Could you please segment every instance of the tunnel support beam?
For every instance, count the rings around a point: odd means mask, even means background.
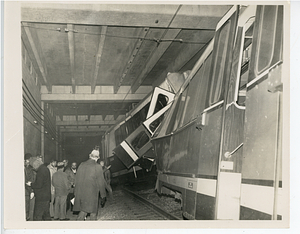
[[[91,93],[94,94],[96,85],[99,72],[100,62],[101,64],[101,59],[103,51],[105,41],[107,29],[107,26],[102,26],[100,39],[98,47],[98,51],[95,57],[96,57],[94,72],[94,75],[92,81],[91,89]]]
[[[96,120],[92,121],[74,121],[70,120],[68,121],[58,121],[56,122],[57,126],[91,126],[108,125],[115,125],[117,122],[113,120],[100,121]]]
[[[59,102],[66,101],[94,101],[98,102],[117,101],[139,101],[143,99],[147,94],[143,93],[143,94],[138,93],[134,94],[129,94],[127,95],[126,93],[118,94],[77,94],[79,93],[73,94],[62,93],[60,94],[45,94],[41,93],[41,99],[44,101],[61,101]]]

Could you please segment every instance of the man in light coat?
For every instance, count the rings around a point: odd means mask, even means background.
[[[77,220],[84,220],[87,214],[90,213],[90,220],[97,220],[98,202],[98,196],[100,191],[101,200],[106,200],[105,181],[103,175],[103,171],[101,166],[96,162],[99,158],[99,150],[93,150],[89,156],[88,160],[80,164],[77,171],[75,179],[75,201],[73,211],[79,211],[78,215]]]

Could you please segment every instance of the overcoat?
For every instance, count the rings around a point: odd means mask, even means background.
[[[30,181],[33,183],[35,180],[35,172],[34,172],[32,167],[30,164],[28,167],[24,167],[25,177],[25,195],[30,196],[30,194],[32,191],[32,189],[30,185],[29,187],[26,183]]]
[[[39,167],[37,170],[36,179],[34,183],[32,183],[31,187],[32,187],[35,194],[36,200],[35,199],[36,202],[43,201],[50,201],[51,199],[51,183],[50,172],[48,168],[43,164],[39,166]]]
[[[76,175],[72,170],[72,169],[68,167],[65,171],[65,172],[67,175],[69,182],[70,180],[71,185],[74,185],[75,181],[75,177]],[[70,193],[74,193],[74,188],[71,188],[70,191]]]
[[[105,180],[104,180],[102,167],[93,160],[89,159],[79,165],[75,178],[75,201],[73,211],[83,211],[89,213],[97,213],[98,209],[98,201],[99,191],[102,198],[106,197],[105,186]]]
[[[70,181],[69,181],[66,173],[62,171],[59,170],[53,174],[52,180],[52,184],[55,188],[55,197],[60,196],[67,196],[70,190],[71,186],[71,185]]]

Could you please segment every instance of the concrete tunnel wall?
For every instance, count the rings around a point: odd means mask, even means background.
[[[34,68],[34,67],[26,49],[23,46],[22,57],[22,65],[23,93],[23,122],[24,126],[23,130],[24,142],[24,154],[29,153],[35,156],[39,154],[44,155],[44,160],[46,163],[49,162],[51,157],[59,157],[56,154],[56,142],[52,138],[51,134],[45,134],[44,141],[44,152],[41,152],[42,149],[41,144],[41,134],[42,129],[41,120],[41,98],[40,89],[41,85],[36,77],[38,75]],[[55,119],[52,115],[48,115],[51,122],[55,124]],[[45,104],[45,114],[49,113]]]

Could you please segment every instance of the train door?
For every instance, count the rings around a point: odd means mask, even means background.
[[[280,155],[281,97],[282,34],[283,8],[278,6],[258,6],[255,13],[253,8],[249,7],[240,18],[233,60],[231,77],[225,102],[224,118],[220,154],[217,197],[216,219],[268,219],[277,219],[276,204],[280,179],[281,167]],[[253,24],[254,19],[254,13],[256,18]]]
[[[253,24],[255,17],[256,6],[249,6],[238,19],[237,32],[234,46],[230,77],[227,88],[224,103],[221,142],[219,161],[217,190],[216,213],[216,219],[224,219],[239,220],[240,200],[241,172],[242,162],[243,131],[244,129],[245,112],[246,82],[247,84],[249,74],[248,70],[252,45]]]
[[[282,76],[282,70],[287,65],[283,60],[283,6],[277,5],[269,5],[267,6],[258,6],[256,16],[253,38],[253,42],[246,96],[246,105],[245,116],[246,120],[244,128],[244,139],[242,169],[242,176],[240,210],[240,219],[251,219],[274,220],[283,218],[281,197],[283,188],[281,172],[282,168],[281,157],[282,127],[282,93],[283,89]]]
[[[209,77],[206,108],[201,112],[201,119],[199,121],[203,127],[200,127],[201,131],[200,146],[199,156],[198,177],[199,177],[197,190],[202,192],[197,194],[197,205],[196,219],[215,219],[216,193],[216,181],[218,178],[218,161],[220,146],[220,142],[222,126],[222,119],[223,113],[225,85],[229,78],[233,44],[235,36],[238,11],[238,9],[235,5],[220,22],[217,26],[214,41],[210,72]]]

